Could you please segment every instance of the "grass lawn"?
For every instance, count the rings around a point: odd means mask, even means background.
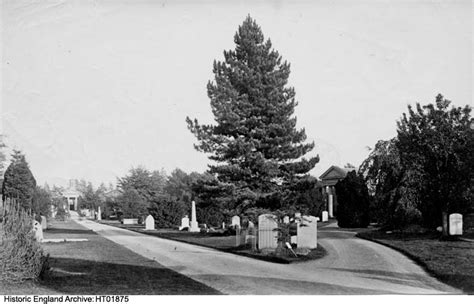
[[[180,231],[169,229],[161,229],[153,231],[144,231],[144,225],[124,225],[117,222],[103,221],[102,222],[113,226],[123,228],[153,236],[169,239],[206,247],[245,256],[271,262],[287,264],[290,263],[301,262],[321,258],[327,254],[326,250],[318,243],[318,248],[314,249],[307,255],[298,255],[298,257],[294,257],[288,252],[289,256],[277,256],[273,254],[264,254],[257,251],[252,251],[250,244],[246,245],[237,246],[236,242],[236,238],[234,235],[226,236],[219,232],[211,233],[192,233],[184,231]]]
[[[469,294],[474,294],[474,243],[460,240],[456,241],[440,241],[438,235],[432,234],[425,234],[421,235],[413,234],[405,234],[397,233],[389,234],[379,231],[363,232],[356,235],[362,238],[372,240],[398,250],[407,255],[421,265],[430,273],[443,282],[452,286],[460,289]]]
[[[42,243],[45,251],[50,254],[51,273],[44,280],[36,282],[26,282],[19,284],[12,284],[0,283],[1,294],[116,294],[135,295],[139,294],[146,295],[173,295],[220,294],[216,290],[162,266],[156,262],[145,258],[127,249],[104,238],[72,221],[66,222],[54,222],[52,228],[45,231],[44,235],[45,239],[84,238],[89,240],[85,242]]]

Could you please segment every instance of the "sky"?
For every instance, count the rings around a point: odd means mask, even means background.
[[[295,110],[299,128],[305,128],[308,140],[315,142],[315,149],[306,156],[319,155],[320,161],[310,173],[317,177],[332,165],[360,164],[378,140],[396,137],[396,123],[409,104],[433,102],[439,92],[458,106],[472,104],[472,1],[160,1],[20,1],[4,1],[2,5],[0,130],[9,149],[20,149],[25,153],[31,169],[39,184],[45,183],[63,185],[73,178],[90,180],[95,184],[114,182],[131,168],[141,165],[151,170],[162,169],[169,173],[175,168],[203,173],[209,162],[206,155],[194,150],[195,139],[186,126],[185,117],[197,118],[201,123],[214,123],[206,90],[206,82],[213,79],[212,64],[215,59],[223,61],[223,51],[234,48],[233,35],[248,14],[254,18],[285,60],[291,63],[290,85],[295,88],[298,105]]]

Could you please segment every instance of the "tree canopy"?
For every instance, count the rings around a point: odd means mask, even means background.
[[[4,178],[2,188],[2,194],[4,199],[8,197],[17,199],[22,207],[29,210],[32,208],[32,200],[36,187],[36,181],[31,171],[30,170],[24,154],[18,150],[14,150],[12,156],[11,162],[4,174]]]
[[[208,154],[213,163],[209,167],[209,172],[217,177],[220,187],[229,199],[220,198],[227,209],[243,210],[258,206],[274,209],[282,208],[284,203],[289,204],[292,199],[292,193],[298,185],[308,178],[308,173],[320,159],[316,156],[305,160],[304,156],[314,148],[314,142],[306,143],[305,129],[296,129],[296,118],[293,113],[297,104],[295,97],[295,90],[287,85],[290,72],[290,64],[283,60],[277,51],[273,49],[271,41],[265,39],[261,29],[249,15],[238,29],[234,37],[235,50],[224,51],[224,61],[213,61],[214,82],[208,82],[207,89],[216,125],[202,125],[195,119],[186,118],[189,130],[196,136],[198,143],[194,146],[197,150]]]
[[[408,107],[408,115],[404,113],[398,124],[398,140],[396,144],[400,154],[400,159],[403,166],[411,171],[422,203],[420,207],[426,225],[432,227],[438,226],[441,221],[441,212],[456,212],[463,213],[472,207],[474,168],[474,122],[470,115],[472,109],[467,105],[463,107],[450,107],[451,101],[445,99],[442,95],[438,95],[434,104],[429,104],[422,107],[418,102],[415,109]]]

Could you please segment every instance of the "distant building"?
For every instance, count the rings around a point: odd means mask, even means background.
[[[323,195],[325,195],[327,200],[327,207],[326,211],[328,211],[329,217],[334,217],[337,213],[337,197],[335,189],[335,185],[341,180],[345,178],[348,172],[356,170],[356,168],[342,168],[333,165],[323,173],[320,177],[321,182],[320,183],[322,190]]]
[[[73,180],[70,180],[68,188],[62,192],[63,197],[67,198],[64,207],[64,209],[68,211],[69,210],[78,211],[78,199],[80,195],[80,192],[76,190],[76,185]]]

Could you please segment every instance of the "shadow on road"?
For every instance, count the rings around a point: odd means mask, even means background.
[[[56,291],[62,294],[90,294],[94,295],[99,294],[138,295],[211,295],[220,294],[219,292],[207,286],[169,269],[161,266],[154,261],[150,261],[148,265],[135,265],[125,264],[130,261],[122,261],[125,263],[110,263],[87,260],[62,258],[52,258],[50,264],[52,271],[45,279],[39,282],[39,285]]]

